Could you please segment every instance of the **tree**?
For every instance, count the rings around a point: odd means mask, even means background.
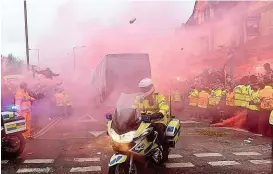
[[[22,72],[24,63],[23,64],[23,60],[22,60],[17,57],[16,57],[12,54],[8,54],[7,58],[6,56],[5,59],[5,67],[4,74],[7,75],[16,74],[20,74]]]

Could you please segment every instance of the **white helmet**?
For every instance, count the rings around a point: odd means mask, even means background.
[[[153,79],[147,78],[144,79],[140,81],[138,87],[140,88],[141,94],[144,96],[142,97],[146,97],[152,94],[155,90],[152,80]]]

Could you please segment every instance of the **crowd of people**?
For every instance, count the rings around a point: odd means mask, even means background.
[[[264,66],[265,73],[261,75],[247,75],[236,81],[230,76],[225,73],[224,70],[216,70],[212,71],[207,69],[200,75],[195,78],[192,82],[191,89],[179,99],[178,94],[174,95],[174,101],[182,100],[184,103],[184,113],[189,115],[189,116],[201,119],[211,119],[211,126],[229,126],[248,129],[249,131],[267,136],[273,136],[271,131],[272,127],[269,123],[270,114],[273,109],[273,71],[267,62]]]
[[[2,92],[1,99],[1,108],[3,112],[8,106],[15,105],[18,113],[22,115],[26,120],[27,132],[23,133],[25,137],[28,138],[32,137],[32,131],[31,131],[33,123],[42,117],[46,114],[49,119],[58,116],[68,116],[72,114],[72,104],[70,96],[67,93],[62,86],[62,83],[58,83],[53,86],[49,84],[44,84],[39,80],[24,78],[13,78],[12,83],[6,75],[2,79],[1,88]],[[51,70],[47,68],[46,70],[38,71],[34,71],[37,73],[45,76],[46,79],[52,80],[52,76],[58,76],[58,74],[54,74]],[[35,119],[31,118],[34,114]],[[17,77],[21,77],[21,75]]]

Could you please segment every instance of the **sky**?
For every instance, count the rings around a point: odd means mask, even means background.
[[[65,43],[59,43],[61,51],[58,52],[54,51],[54,56],[62,56],[70,54],[73,46],[82,45],[83,38],[87,37],[81,33],[84,29],[83,28],[88,25],[88,31],[90,27],[89,23],[94,24],[94,20],[105,26],[109,26],[118,24],[117,21],[121,19],[120,17],[132,7],[132,1],[120,0],[68,0],[27,0],[28,15],[29,47],[32,49],[40,49],[40,59],[43,59],[44,54],[50,52],[50,47],[42,48],[44,44],[54,42],[51,37],[61,38],[66,37]],[[22,59],[25,59],[25,47],[24,24],[24,19],[23,0],[1,0],[1,54],[6,55],[12,53]],[[178,27],[189,18],[192,12],[194,4],[194,1],[181,2],[182,1],[146,1],[140,1],[147,9],[152,8],[154,4],[165,2],[170,2],[173,10],[173,16],[163,20],[168,20],[167,28],[173,27],[174,28]],[[30,51],[30,63],[37,64],[37,52],[33,51]],[[123,18],[127,24],[127,22],[134,17],[133,11],[130,16]],[[165,30],[164,25],[160,25],[160,29]],[[71,39],[67,39],[68,35],[64,35],[63,33],[68,33]],[[148,23],[154,21],[143,20]],[[90,31],[90,37],[92,37],[92,31]],[[69,32],[64,30],[67,28]]]

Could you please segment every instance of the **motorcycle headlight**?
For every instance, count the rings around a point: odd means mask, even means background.
[[[119,135],[112,129],[111,128],[108,132],[110,137],[111,137],[113,141],[120,143],[130,143],[132,140],[133,142],[133,140],[136,135],[136,131],[131,131],[127,133],[120,135]]]

